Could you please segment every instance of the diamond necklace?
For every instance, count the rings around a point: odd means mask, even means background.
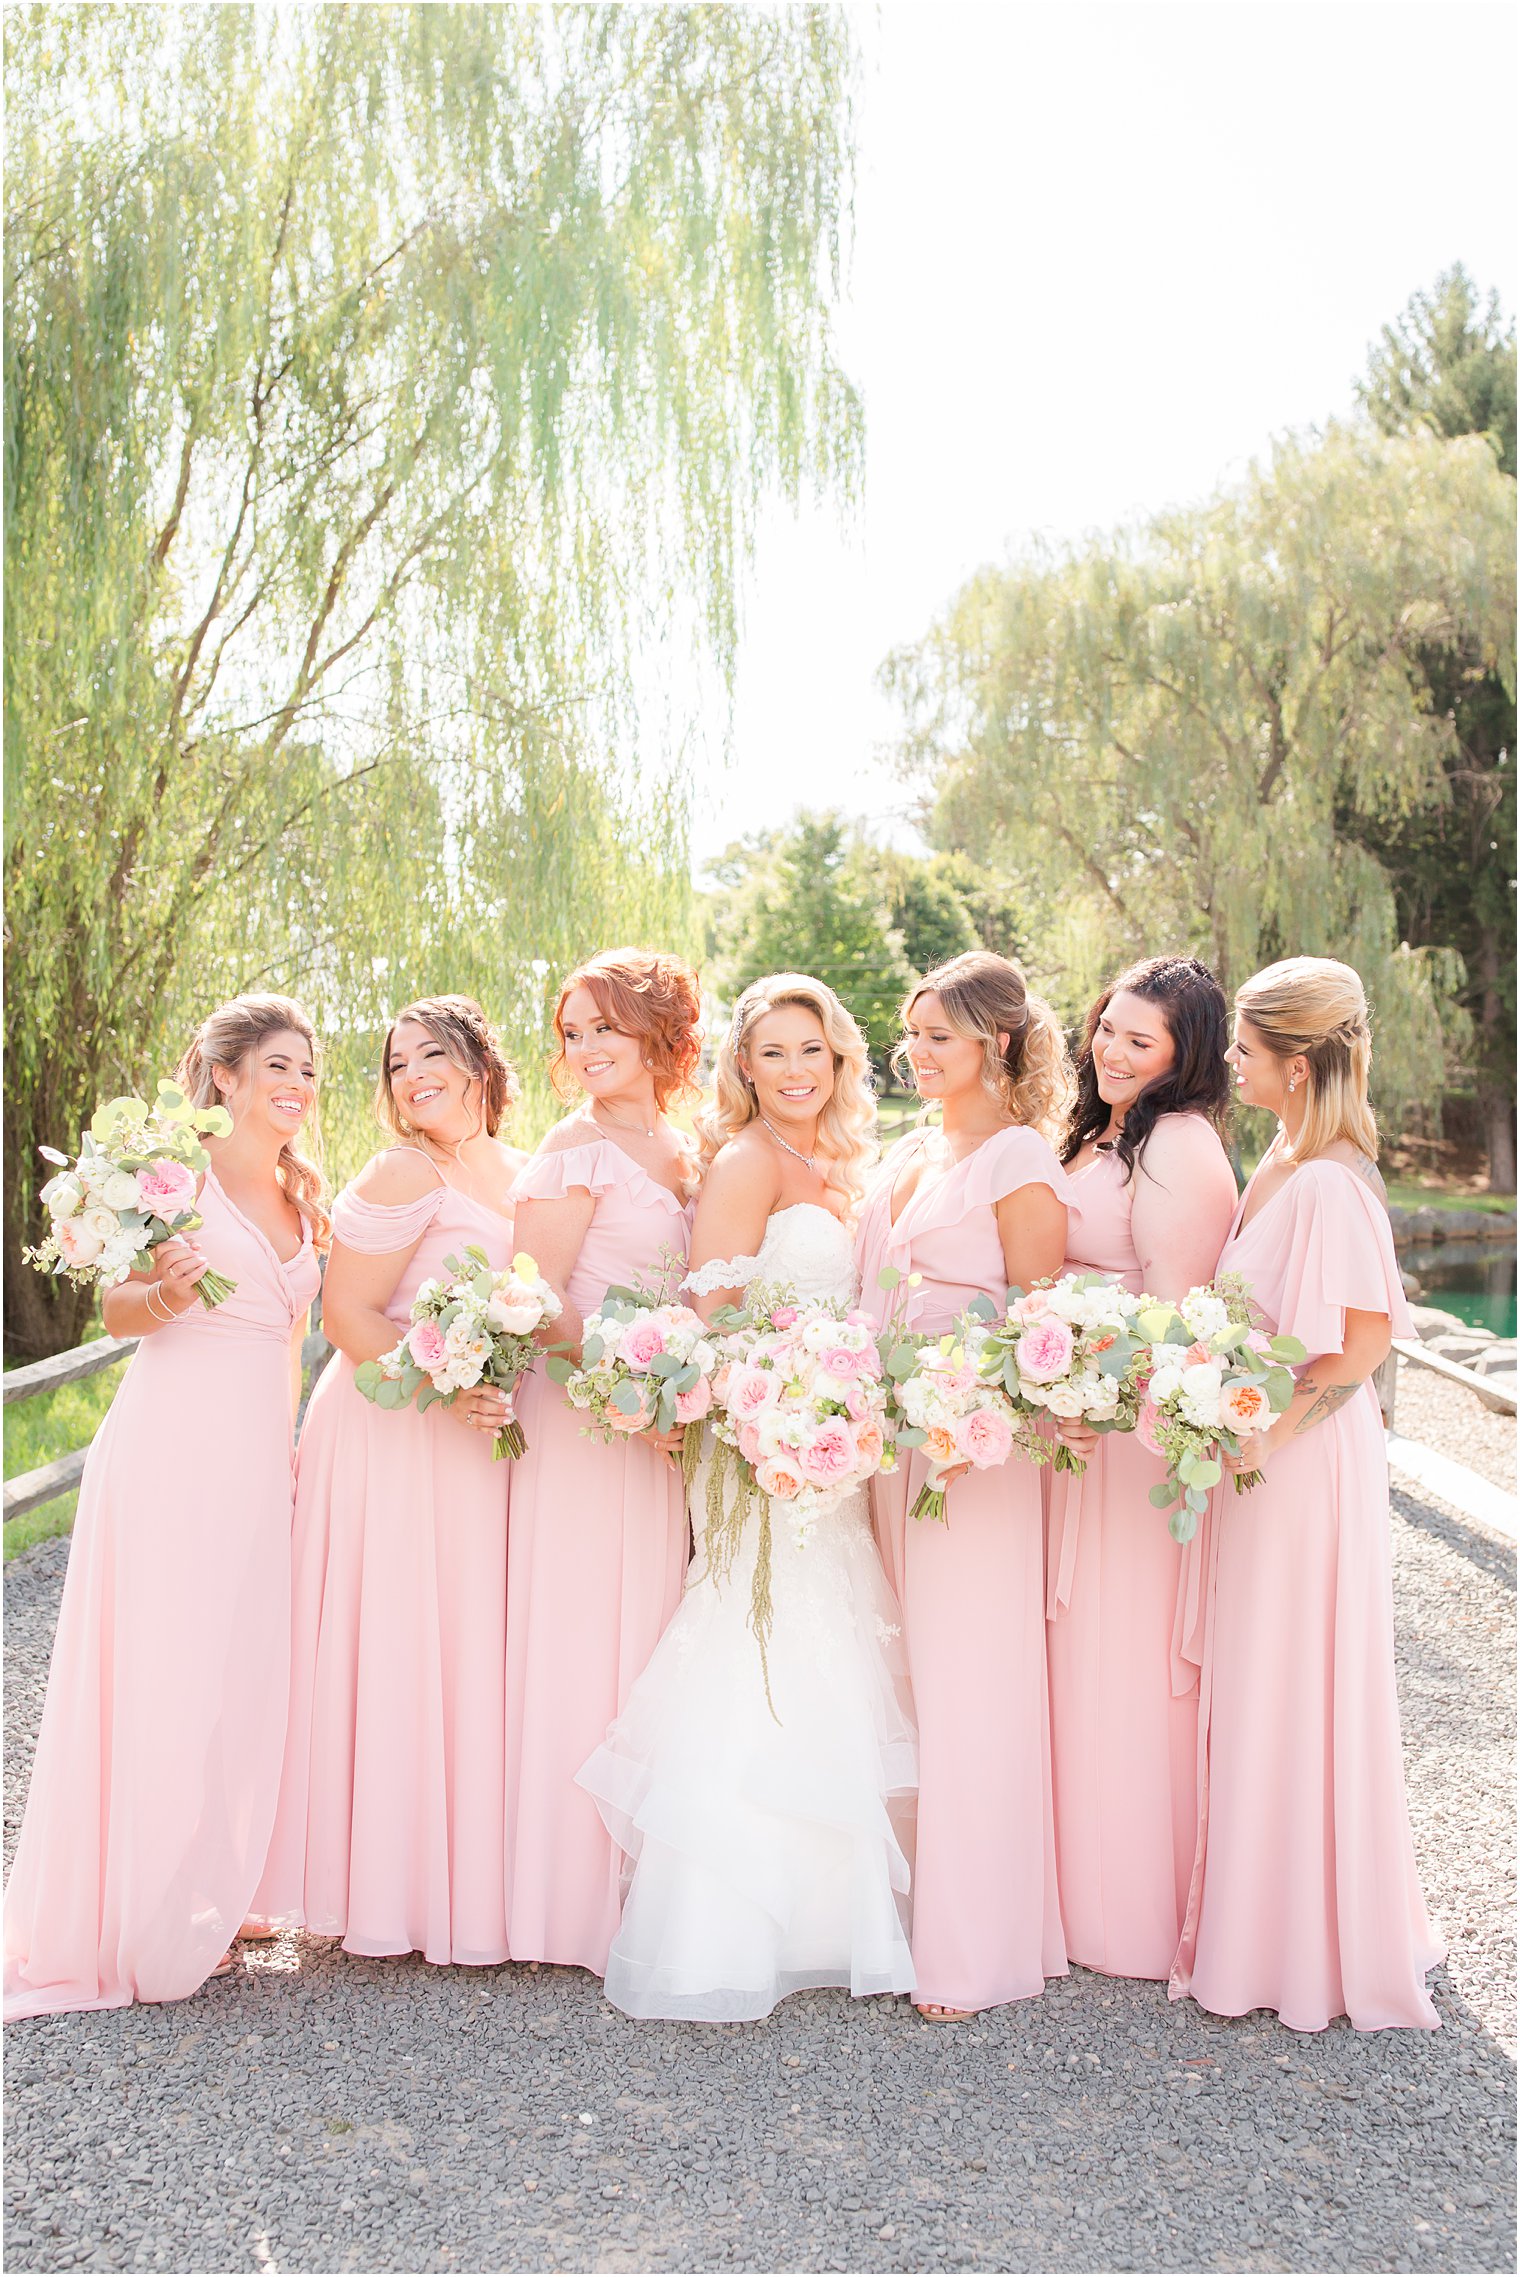
[[[595,1102],[592,1109],[593,1117],[599,1110],[610,1117],[615,1128],[621,1128],[628,1131],[639,1131],[650,1139],[656,1135],[654,1126],[643,1126],[641,1120],[634,1123],[620,1122],[602,1102]]]
[[[791,1144],[775,1127],[762,1112],[759,1117],[778,1145],[816,1174],[814,1154],[805,1154]]]

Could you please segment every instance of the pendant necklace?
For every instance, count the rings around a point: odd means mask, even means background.
[[[593,1116],[597,1113],[598,1109],[612,1120],[614,1128],[620,1128],[632,1132],[636,1131],[649,1138],[653,1138],[656,1134],[654,1126],[643,1126],[641,1122],[629,1123],[619,1121],[617,1117],[611,1115],[611,1110],[598,1101],[592,1108]]]
[[[815,1158],[814,1154],[805,1154],[790,1143],[775,1127],[763,1113],[759,1117],[778,1145],[802,1163],[816,1175]]]

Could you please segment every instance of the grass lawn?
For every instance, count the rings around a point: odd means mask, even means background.
[[[81,1380],[4,1408],[4,1468],[7,1479],[32,1470],[90,1442],[122,1378],[125,1362]],[[73,1491],[11,1521],[4,1529],[4,1556],[7,1560],[34,1543],[71,1530],[78,1494]],[[101,1333],[98,1324],[88,1332],[87,1341]]]

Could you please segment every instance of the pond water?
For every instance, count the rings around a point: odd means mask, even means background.
[[[1471,1325],[1486,1326],[1505,1338],[1517,1335],[1516,1280],[1516,1245],[1512,1242],[1504,1247],[1464,1243],[1399,1250],[1399,1265],[1419,1279],[1425,1291],[1424,1302],[1453,1314]]]

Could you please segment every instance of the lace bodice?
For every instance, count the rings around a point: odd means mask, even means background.
[[[824,1206],[799,1202],[771,1215],[758,1253],[712,1261],[682,1283],[689,1294],[709,1294],[721,1288],[743,1288],[753,1282],[785,1284],[801,1298],[853,1304],[859,1291],[853,1241],[848,1229]]]

